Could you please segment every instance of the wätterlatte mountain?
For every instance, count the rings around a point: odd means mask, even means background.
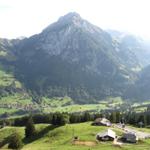
[[[128,41],[129,36],[125,38],[116,38],[111,34],[81,18],[79,14],[75,13],[70,13],[60,18],[57,22],[50,25],[39,34],[34,35],[29,38],[26,38],[22,40],[11,40],[1,39],[0,44],[0,56],[1,70],[7,74],[11,75],[12,82],[10,85],[0,86],[2,93],[10,94],[13,92],[21,92],[32,96],[33,100],[39,101],[41,97],[61,97],[68,96],[78,103],[91,103],[96,102],[108,96],[124,96],[128,88],[134,85],[137,81],[139,72],[144,65],[147,65],[150,61],[148,58],[144,63],[137,53],[137,47],[141,46],[144,47],[137,39]],[[138,48],[139,53],[144,53]],[[7,90],[8,86],[11,90]],[[5,78],[1,80],[6,80]]]

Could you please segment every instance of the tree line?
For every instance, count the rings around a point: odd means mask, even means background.
[[[129,112],[123,113],[119,111],[106,112],[100,113],[91,113],[87,112],[81,113],[70,113],[72,114],[66,113],[58,113],[42,114],[38,114],[32,115],[33,122],[36,124],[41,123],[46,123],[56,125],[64,125],[67,123],[79,123],[89,121],[93,121],[97,118],[99,118],[104,117],[108,119],[113,123],[117,123],[122,122],[124,123],[133,125],[138,126],[140,122],[142,122],[144,127],[145,126],[150,125],[150,110],[147,111],[139,113],[133,112]],[[3,126],[7,125],[12,126],[25,126],[29,117],[30,116],[23,116],[25,117],[9,119],[4,119],[0,120],[0,125]]]

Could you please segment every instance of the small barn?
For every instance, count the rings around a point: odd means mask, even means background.
[[[103,133],[99,133],[96,135],[96,139],[99,141],[113,141],[116,137],[116,133],[110,129],[107,130],[107,131]]]
[[[127,132],[129,133],[125,133],[122,138],[123,143],[124,142],[135,143],[138,141],[138,138],[136,134],[131,132]]]
[[[91,124],[93,125],[97,126],[95,125],[100,126],[111,126],[111,123],[108,119],[104,118],[98,118]]]

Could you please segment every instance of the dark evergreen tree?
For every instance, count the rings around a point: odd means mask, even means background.
[[[118,110],[116,113],[116,123],[122,122],[121,121],[121,114]]]
[[[57,119],[58,126],[59,125],[64,125],[69,122],[68,120],[68,116],[65,114],[58,114]]]
[[[148,120],[147,122],[147,116],[144,112],[143,116],[144,115],[143,117],[143,121],[145,128],[147,125]]]
[[[117,112],[112,112],[110,116],[110,120],[111,122],[116,123],[117,122],[116,113]]]
[[[150,125],[150,111],[148,112],[147,113],[147,125]]]
[[[25,129],[25,136],[26,138],[34,136],[36,133],[36,132],[33,120],[31,116],[30,116],[27,122]]]
[[[20,135],[16,132],[11,136],[10,141],[8,147],[8,148],[15,149],[20,149],[23,145]]]
[[[80,114],[71,114],[70,117],[70,123],[77,123],[81,122],[82,118]]]
[[[139,127],[142,127],[147,126],[147,118],[146,113],[142,113],[139,117],[138,119],[138,123]]]
[[[69,116],[67,114],[55,113],[57,114],[53,114],[52,120],[52,124],[55,125],[61,126],[62,125],[66,125],[64,124],[69,123]]]
[[[83,115],[83,122],[90,121],[90,114],[87,112],[86,111]]]
[[[76,123],[77,122],[77,118],[75,114],[71,114],[70,117],[70,123]]]
[[[57,125],[57,114],[53,114],[51,124],[56,125]]]

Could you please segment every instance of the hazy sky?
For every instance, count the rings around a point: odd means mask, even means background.
[[[150,37],[150,0],[0,0],[0,37],[10,38],[14,38],[22,36],[27,36],[27,37],[40,32],[47,26],[51,23],[57,20],[59,17],[64,15],[69,12],[76,12],[80,14],[83,18],[100,27],[104,29],[108,29],[108,28],[127,31],[130,32],[145,36]]]

